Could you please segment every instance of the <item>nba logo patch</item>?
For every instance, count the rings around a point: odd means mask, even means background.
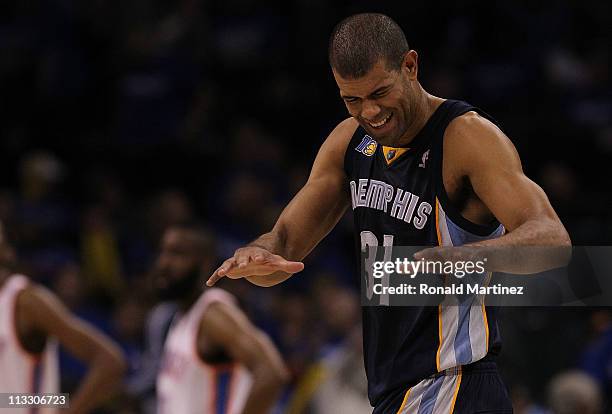
[[[360,143],[355,149],[357,151],[367,156],[372,156],[376,151],[377,147],[377,143],[373,138],[368,135],[365,135]]]

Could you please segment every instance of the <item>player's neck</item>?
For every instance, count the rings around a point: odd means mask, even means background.
[[[438,107],[444,100],[444,99],[431,95],[425,91],[422,87],[419,86],[420,92],[420,96],[416,105],[413,121],[400,141],[402,147],[409,147],[410,142],[413,140],[422,129]]]

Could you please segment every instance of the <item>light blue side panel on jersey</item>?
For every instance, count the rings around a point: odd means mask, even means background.
[[[423,395],[419,407],[418,414],[432,414],[438,395],[444,380],[444,376],[438,376],[433,382],[427,389]]]
[[[479,306],[478,297],[474,295],[461,295],[446,302],[447,306],[442,306],[440,314],[441,319],[441,341],[439,353],[440,370],[444,370],[459,365],[465,365],[483,358],[487,352],[488,328],[486,324],[486,316],[483,307]],[[480,236],[465,230],[451,220],[446,214],[440,203],[437,203],[440,235],[443,246],[459,246],[469,243],[498,237],[504,234],[504,227],[500,224],[498,228],[487,236]],[[470,277],[470,282],[483,282],[488,274],[474,274],[466,277]]]
[[[471,301],[464,302],[458,305],[459,309],[458,331],[455,338],[454,345],[457,365],[464,365],[472,362],[472,354],[469,325],[470,319]]]
[[[476,235],[467,231],[463,229],[452,221],[445,213],[444,215],[445,219],[451,241],[453,246],[460,246],[469,243],[485,240],[492,239],[500,236],[504,234],[504,227],[500,224],[497,229],[490,234],[486,236],[482,236]],[[443,210],[439,203],[439,208]]]

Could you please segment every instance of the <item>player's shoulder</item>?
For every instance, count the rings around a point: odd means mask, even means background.
[[[347,118],[341,122],[335,127],[321,146],[312,171],[343,171],[342,167],[344,164],[345,155],[351,139],[358,127],[358,122],[353,118]]]
[[[499,128],[491,121],[477,112],[475,111],[469,111],[453,119],[448,125],[445,132],[445,137],[453,139],[466,141],[471,139],[476,141],[482,137],[489,137],[489,139],[497,135],[504,135]]]
[[[24,279],[22,286],[17,295],[16,300],[16,307],[21,312],[26,312],[28,315],[40,312],[43,313],[45,309],[52,307],[57,300],[52,292],[43,286],[26,279]]]
[[[513,145],[509,139],[500,129],[495,123],[475,111],[469,111],[452,120],[448,125],[444,134],[444,139],[445,153],[460,154],[467,153],[472,155],[477,154],[486,154],[497,149],[506,149],[513,148]]]
[[[224,303],[234,305],[236,304],[236,298],[232,294],[225,290],[220,288],[206,288],[200,297],[201,306],[209,306],[215,303]]]
[[[336,150],[344,153],[350,142],[355,132],[359,126],[358,122],[352,117],[350,117],[339,123],[331,132],[323,145],[331,150]]]
[[[47,288],[24,277],[15,298],[15,303],[16,321],[23,331],[27,331],[34,327],[40,328],[46,326],[47,322],[56,316],[59,309],[59,301],[55,295]]]
[[[482,171],[481,167],[487,166],[501,168],[503,165],[520,168],[520,158],[512,142],[492,121],[474,111],[470,111],[457,117],[450,122],[444,134],[444,165],[452,165],[463,171]]]
[[[355,118],[349,117],[340,122],[336,127],[332,133],[336,132],[336,133],[346,137],[346,136],[351,137],[359,126],[359,124]]]
[[[195,316],[201,319],[209,315],[217,312],[221,309],[222,312],[228,309],[239,309],[239,305],[235,296],[223,289],[219,288],[206,288],[194,306],[191,312],[195,313]]]
[[[26,275],[16,274],[10,277],[6,284],[6,288],[15,291],[15,303],[18,308],[33,305],[31,304],[37,300],[39,294],[38,291],[38,285],[30,280]]]
[[[246,315],[239,306],[233,295],[221,289],[212,288],[206,290],[202,297],[207,296],[205,300],[205,310],[199,315],[198,332],[198,337],[205,341],[209,337],[217,338],[226,336],[228,334],[236,334],[232,330],[248,321]]]
[[[20,274],[7,274],[3,280],[2,284],[0,284],[0,290],[15,290],[17,291],[22,289],[27,286],[30,282],[28,277],[24,275]]]

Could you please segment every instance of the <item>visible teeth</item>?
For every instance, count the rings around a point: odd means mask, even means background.
[[[377,128],[383,126],[389,119],[391,115],[390,113],[387,117],[380,121],[381,122],[375,123],[369,122],[369,123],[372,127]]]

